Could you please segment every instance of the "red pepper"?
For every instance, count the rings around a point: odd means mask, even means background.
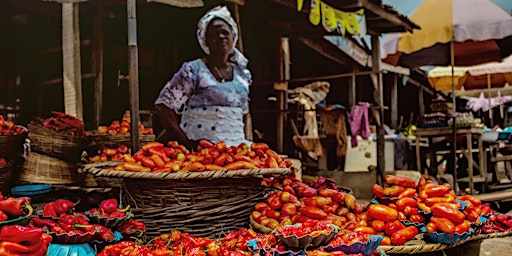
[[[57,215],[59,215],[62,213],[66,213],[74,208],[74,203],[68,200],[64,199],[58,199],[55,201],[55,205],[54,208]]]
[[[1,228],[0,235],[0,241],[6,242],[21,243],[23,242],[32,243],[41,237],[43,233],[43,229],[39,228],[34,228],[26,227],[18,225],[11,226],[5,226]]]
[[[4,211],[8,216],[17,218],[18,217],[22,216],[24,213],[25,205],[28,205],[29,201],[28,202],[26,197],[21,197],[19,198],[8,199],[0,201],[0,210]]]
[[[100,232],[97,233],[99,237],[96,237],[104,241],[110,242],[114,240],[115,238],[115,236],[112,230],[104,226],[97,224],[92,224],[93,227]]]
[[[56,222],[50,219],[37,218],[36,216],[36,218],[32,218],[31,220],[34,224],[36,226],[41,228],[46,227],[51,228],[58,225]]]
[[[6,160],[4,158],[0,158],[0,164],[1,165],[5,165],[6,164]],[[4,197],[2,193],[0,191],[0,201],[5,199],[4,198]],[[3,159],[3,162],[1,162],[2,161]]]
[[[55,209],[55,202],[51,202],[44,205],[43,213],[43,216],[51,216],[53,218],[57,218],[58,216]]]
[[[112,199],[107,199],[102,201],[100,204],[100,209],[107,213],[111,213],[117,210],[118,206],[118,203],[116,199],[114,198],[110,198]]]
[[[4,212],[0,210],[0,222],[2,222],[8,220],[9,218]]]

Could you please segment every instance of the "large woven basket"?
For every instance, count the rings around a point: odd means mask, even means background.
[[[74,135],[38,126],[30,125],[28,126],[31,152],[32,151],[38,152],[53,157],[70,162],[78,162],[85,145],[86,145],[86,139],[80,135]]]
[[[91,142],[94,142],[95,146],[99,148],[116,148],[122,145],[129,147],[131,147],[131,138],[130,134],[100,134],[96,132],[90,132],[89,135]],[[155,134],[140,134],[139,136],[140,144],[143,145],[149,142],[155,141]]]
[[[77,169],[75,164],[66,162],[56,158],[34,152],[30,152],[27,156],[27,158],[23,165],[19,180],[23,183],[33,183],[56,184],[78,184],[80,180],[76,170]]]
[[[4,194],[10,194],[10,188],[13,187],[13,182],[15,182],[11,179],[14,177],[14,173],[16,170],[16,165],[14,161],[10,161],[5,165],[0,165],[0,191]]]
[[[99,176],[124,177],[124,201],[131,206],[136,217],[147,225],[147,237],[154,237],[175,229],[198,236],[217,238],[223,234],[249,226],[249,216],[255,204],[265,200],[267,192],[261,185],[262,178],[266,175],[286,175],[290,174],[290,169],[264,169],[225,171],[213,171],[197,173],[142,173],[101,169],[101,164],[92,164],[84,166],[84,172]]]
[[[22,154],[23,152],[23,145],[27,136],[26,132],[25,133],[14,135],[0,135],[0,156],[18,156]],[[27,129],[28,128],[23,127],[26,131]]]

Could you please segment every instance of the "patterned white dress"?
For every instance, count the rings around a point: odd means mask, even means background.
[[[243,70],[236,65],[230,64],[233,69],[233,80],[224,82],[217,81],[204,62],[200,58],[192,61],[184,63],[180,69],[164,87],[161,91],[159,96],[154,104],[163,104],[169,108],[177,112],[182,110],[182,114],[180,126],[191,140],[207,139],[215,143],[221,141],[225,141],[229,146],[233,145],[236,146],[243,142],[250,144],[245,138],[244,131],[243,115],[248,113],[249,91],[249,87],[251,83],[251,73],[246,69]]]

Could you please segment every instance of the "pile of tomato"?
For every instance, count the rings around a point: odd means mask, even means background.
[[[280,156],[265,143],[252,143],[250,147],[246,142],[236,146],[228,146],[222,141],[214,144],[208,141],[203,139],[195,151],[191,151],[184,146],[175,141],[168,142],[167,145],[157,142],[151,142],[143,145],[141,149],[133,155],[125,154],[123,156],[124,163],[118,165],[113,169],[138,172],[194,172],[228,170],[252,169],[265,168],[285,168],[291,166],[291,162],[286,160]]]

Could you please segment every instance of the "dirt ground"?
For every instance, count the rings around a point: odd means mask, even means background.
[[[507,237],[488,239],[484,240],[481,245],[480,250],[480,255],[483,256],[505,256],[512,255],[512,235]]]

